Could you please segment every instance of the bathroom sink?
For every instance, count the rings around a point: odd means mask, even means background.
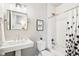
[[[27,40],[32,41],[29,39],[21,39],[19,40],[11,40],[3,42],[3,46],[8,45],[14,45],[19,44],[23,44],[27,42],[29,41]]]
[[[32,40],[28,39],[22,39],[20,40],[14,40],[16,41],[13,40],[4,42],[2,46],[0,46],[0,54],[3,53],[1,54],[13,51],[15,51],[27,48],[32,47],[33,47],[34,43]]]

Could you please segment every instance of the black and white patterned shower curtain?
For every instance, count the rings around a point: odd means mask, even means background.
[[[79,18],[78,11],[79,13],[78,8],[77,8],[73,10],[72,10],[70,15],[68,16],[66,26],[67,24],[66,29],[66,48],[65,53],[66,51],[66,56],[79,56]]]

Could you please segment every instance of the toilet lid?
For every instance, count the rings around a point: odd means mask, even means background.
[[[45,50],[41,52],[42,56],[52,56],[52,53],[46,50]]]

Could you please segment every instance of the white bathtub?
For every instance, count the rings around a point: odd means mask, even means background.
[[[49,50],[52,54],[52,56],[65,56],[66,52],[65,54],[65,48],[61,48],[57,47],[58,48],[50,48]]]
[[[54,49],[56,48],[52,48],[46,51],[48,51],[46,54],[44,51],[39,53],[38,56],[65,56],[65,52],[64,48],[60,48]]]

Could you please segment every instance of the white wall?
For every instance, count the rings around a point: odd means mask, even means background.
[[[52,38],[55,40],[56,40],[56,20],[55,17],[52,16],[52,13],[55,13],[55,7],[51,3],[50,4],[47,4],[47,46],[48,46],[48,48],[51,48],[52,47],[52,41],[51,41]],[[52,16],[52,17],[51,16]]]
[[[29,24],[28,22],[28,30],[24,31],[16,30],[8,30],[7,27],[7,22],[5,22],[5,34],[6,40],[14,40],[18,38],[17,36],[19,32],[19,36],[23,37],[24,38],[28,37],[35,42],[36,41],[40,39],[40,37],[43,37],[44,40],[46,40],[46,33],[47,35],[46,29],[47,31],[46,27],[47,13],[47,4],[43,3],[44,4],[40,3],[36,4],[37,3],[32,4],[34,3],[27,3],[26,6],[27,4],[27,8],[28,20]],[[44,31],[39,31],[41,32],[37,31],[36,30],[36,19],[40,19],[44,20]],[[36,51],[36,45],[33,47],[35,48],[27,49],[22,50],[22,55],[35,55]],[[7,8],[6,7],[9,7],[9,4],[4,4],[5,8],[4,6],[3,10],[6,11]]]
[[[66,18],[65,16],[64,18],[65,14],[62,14],[56,17],[56,46],[59,48],[65,48],[65,34],[66,30],[65,32],[66,28]]]

